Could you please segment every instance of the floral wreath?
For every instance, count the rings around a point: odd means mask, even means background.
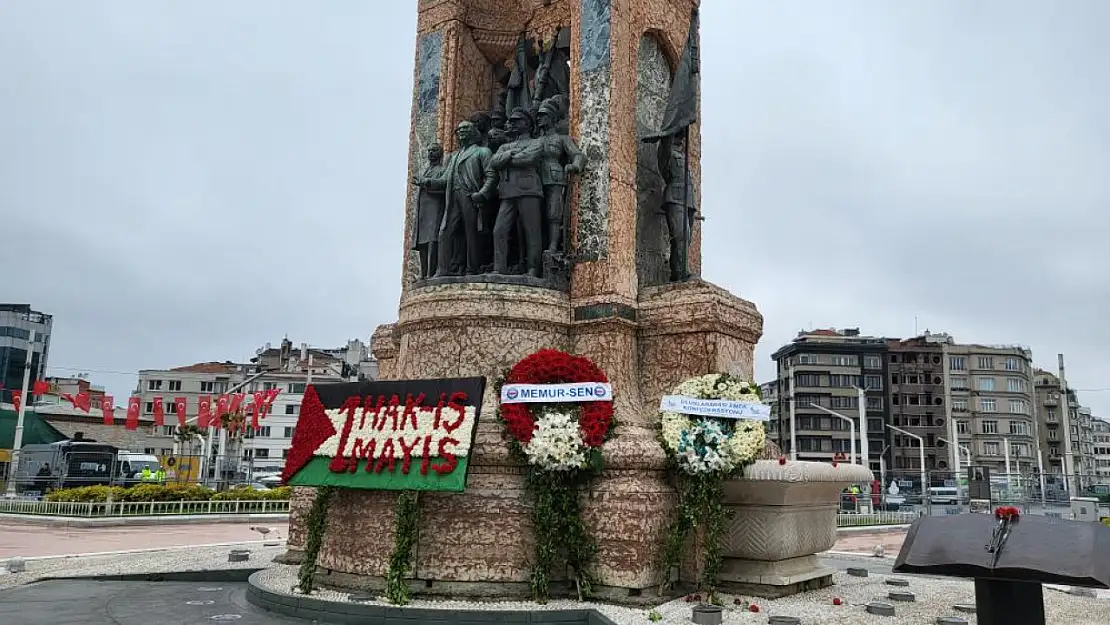
[[[733,419],[687,415],[682,413],[663,411],[661,415],[661,437],[665,451],[683,473],[690,474],[719,473],[730,476],[753,462],[764,450],[766,439],[762,422],[748,419]],[[677,386],[671,394],[695,399],[722,400],[761,403],[758,387],[741,381],[726,374],[711,374],[685,381]]]
[[[527,465],[527,486],[534,498],[532,517],[535,534],[535,559],[530,580],[533,596],[540,603],[546,602],[550,593],[549,575],[558,554],[565,550],[567,564],[573,568],[579,601],[590,594],[594,579],[587,570],[597,552],[596,542],[589,532],[581,516],[578,488],[601,470],[601,446],[611,436],[614,426],[614,409],[611,401],[588,401],[580,403],[502,403],[499,408],[499,415],[509,435],[513,452]],[[520,384],[609,383],[606,374],[587,358],[551,349],[544,349],[529,355],[514,365],[496,387],[498,398],[505,384]]]
[[[547,471],[568,471],[586,468],[593,461],[611,432],[614,411],[611,401],[596,401],[574,404],[565,403],[547,404],[510,403],[501,406],[500,415],[508,431],[518,445],[530,464]],[[504,380],[504,384],[549,384],[590,382],[607,383],[608,379],[604,372],[587,358],[551,349],[544,349],[526,357],[511,368]]]
[[[660,421],[660,440],[669,460],[678,471],[682,479],[678,514],[668,532],[663,557],[663,587],[667,584],[671,570],[678,562],[688,535],[700,522],[705,524],[701,584],[713,598],[723,559],[719,550],[728,515],[722,503],[724,481],[740,474],[763,453],[767,441],[763,424],[758,420],[700,416],[662,410]],[[762,403],[758,386],[726,374],[709,374],[684,381],[673,389],[672,395],[701,400],[722,400],[749,403]]]

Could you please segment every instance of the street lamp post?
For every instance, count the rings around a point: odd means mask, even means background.
[[[17,419],[13,439],[13,443],[9,459],[8,476],[5,497],[13,498],[17,495],[16,472],[19,465],[25,418],[26,407],[32,398],[28,396],[28,391],[36,334],[35,330],[31,330],[28,341],[24,372],[22,380],[21,402],[17,414]]]
[[[902,434],[918,440],[919,445],[920,478],[921,480],[923,501],[927,501],[926,499],[928,492],[927,476],[926,471],[925,462],[924,439],[920,436],[891,425],[887,424],[886,427]]]
[[[205,483],[209,483],[207,474],[213,434],[222,434],[222,427],[220,432],[214,432],[214,426],[209,426],[208,430],[202,437],[202,456],[200,466],[200,477]],[[270,369],[264,369],[227,390],[226,393],[233,393],[245,387],[255,380],[273,371]],[[197,419],[188,419],[185,423]]]
[[[850,440],[851,444],[850,449],[851,454],[850,459],[850,464],[856,464],[856,445],[855,422],[852,418],[846,416],[814,403],[809,403],[810,407],[847,421],[850,427]]]
[[[957,449],[956,454],[957,461],[955,467],[955,477],[957,492],[957,498],[959,498],[960,478],[959,453],[961,451],[965,453],[967,458],[967,469],[970,474],[971,461],[971,451],[969,447],[938,437],[937,440],[953,446]],[[969,476],[969,493],[970,495],[970,475]]]
[[[866,393],[864,388],[860,387],[855,387],[858,394],[858,410],[860,426],[861,464],[870,471],[869,441],[867,421]]]

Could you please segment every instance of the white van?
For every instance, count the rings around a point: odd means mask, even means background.
[[[154,473],[161,467],[161,460],[155,455],[123,451],[119,451],[117,457],[117,469],[116,474],[120,482],[125,485],[129,485],[141,482],[141,478],[144,467]]]
[[[929,487],[929,494],[931,502],[935,504],[950,504],[954,505],[959,503],[960,493],[958,487],[951,487],[943,486],[941,487]]]

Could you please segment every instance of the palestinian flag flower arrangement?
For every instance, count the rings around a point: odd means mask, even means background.
[[[661,403],[659,438],[670,463],[680,477],[678,514],[668,531],[663,559],[664,586],[672,569],[678,562],[687,536],[700,525],[704,526],[704,539],[701,547],[702,571],[700,583],[710,596],[714,595],[722,560],[720,548],[728,515],[722,503],[724,481],[739,475],[763,453],[766,441],[765,431],[761,420],[766,420],[769,410],[762,403],[758,386],[726,374],[709,374],[687,380],[678,385]]]
[[[545,602],[550,594],[549,573],[557,555],[565,548],[568,564],[573,568],[579,597],[589,596],[593,580],[587,570],[597,551],[596,543],[582,520],[578,500],[579,488],[602,469],[601,447],[611,436],[614,425],[612,390],[605,373],[587,358],[545,348],[514,364],[497,388],[501,399],[499,416],[507,431],[513,453],[527,465],[527,486],[534,497],[533,518],[536,541],[536,556],[531,579],[533,595],[538,602]]]

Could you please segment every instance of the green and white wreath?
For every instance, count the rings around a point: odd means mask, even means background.
[[[700,585],[710,597],[714,597],[722,560],[720,546],[729,515],[722,502],[724,481],[739,475],[763,453],[767,441],[762,421],[754,419],[692,415],[661,409],[659,437],[670,463],[678,472],[680,501],[677,515],[668,531],[662,566],[665,586],[691,532],[702,528]],[[762,404],[758,387],[752,383],[724,374],[710,374],[686,380],[673,389],[672,396],[697,400],[720,400],[750,404]]]

